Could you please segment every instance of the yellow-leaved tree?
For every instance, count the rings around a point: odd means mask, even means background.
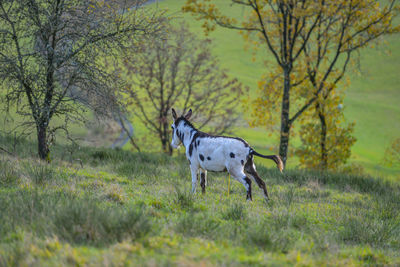
[[[225,28],[238,30],[255,50],[266,49],[272,56],[275,66],[268,65],[268,70],[258,83],[257,96],[248,107],[252,110],[253,119],[251,125],[271,127],[277,120],[277,114],[280,114],[280,139],[279,154],[285,164],[287,160],[290,132],[294,122],[302,118],[302,114],[314,105],[320,94],[324,92],[329,95],[343,76],[353,53],[384,34],[398,32],[399,28],[393,25],[393,18],[398,15],[399,9],[395,0],[387,1],[385,6],[381,6],[374,0],[316,0],[312,1],[302,0],[230,0],[231,7],[239,6],[243,8],[243,16],[239,18],[232,17],[226,8],[220,8],[210,0],[187,0],[182,10],[192,13],[198,19],[206,21],[203,26],[206,31],[213,31],[217,25]]]
[[[313,108],[306,112],[305,116],[307,119],[302,124],[299,133],[302,144],[295,152],[299,159],[302,166],[313,169],[337,171],[347,162],[351,154],[351,148],[357,139],[353,136],[355,123],[345,124],[343,111],[342,96],[340,93],[333,92],[325,97],[321,94],[317,99]]]
[[[392,167],[399,168],[400,166],[400,138],[396,138],[396,139],[391,142],[391,143],[387,148],[385,152],[384,158],[384,162],[387,166]]]

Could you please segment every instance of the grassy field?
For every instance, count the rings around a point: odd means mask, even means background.
[[[0,135],[0,146],[10,151],[15,151],[19,157],[0,152],[0,266],[200,266],[249,266],[400,266],[400,183],[368,177],[297,171],[288,171],[282,174],[273,169],[259,168],[260,174],[266,182],[271,198],[270,203],[265,203],[260,189],[253,186],[253,202],[245,202],[245,189],[237,181],[231,181],[229,196],[227,190],[228,177],[225,173],[209,175],[206,195],[199,193],[193,195],[189,193],[191,184],[187,161],[183,156],[170,157],[155,153],[133,153],[126,151],[67,146],[55,146],[52,152],[53,162],[47,165],[36,160],[36,144],[22,139],[15,142],[9,137]]]
[[[384,44],[375,48],[369,48],[361,51],[360,68],[349,73],[351,84],[347,91],[344,103],[346,120],[350,122],[355,121],[356,125],[355,135],[358,140],[353,148],[351,161],[362,165],[369,174],[383,176],[400,177],[400,170],[383,166],[383,159],[385,150],[394,139],[400,136],[400,107],[398,103],[400,99],[400,36],[388,36],[381,40]],[[243,50],[245,43],[237,31],[219,28],[209,36],[213,41],[213,54],[220,59],[222,66],[226,68],[231,75],[250,87],[250,95],[254,97],[257,82],[263,73],[268,72],[268,68],[264,66],[263,61],[271,58],[268,53],[260,54],[257,61],[252,62],[252,52]],[[162,0],[157,4],[159,8],[168,8],[170,15],[175,18],[179,23],[184,22],[188,24],[191,31],[197,33],[199,37],[205,37],[201,27],[202,21],[197,21],[189,14],[182,13],[181,8],[185,1],[179,0]],[[271,137],[262,129],[245,129],[241,128],[235,132],[244,137],[259,150],[266,152],[271,145],[277,146],[279,142],[276,136]],[[218,5],[223,6],[224,11],[231,16],[242,17],[245,10],[239,8],[233,8],[227,3],[221,0],[216,1]],[[292,157],[288,162],[289,167],[297,166],[297,160]],[[297,139],[292,140],[294,147],[300,143]]]
[[[400,60],[400,39],[389,36],[386,40],[393,54],[386,54],[381,50],[369,48],[361,52],[361,74],[351,73],[351,84],[345,102],[347,120],[357,122],[356,134],[358,141],[354,147],[352,161],[363,165],[372,176],[309,172],[296,169],[296,159],[289,160],[289,169],[281,174],[266,160],[257,160],[258,171],[266,183],[271,199],[267,204],[264,200],[261,191],[253,182],[253,201],[247,203],[245,189],[241,184],[228,178],[227,173],[209,173],[206,194],[191,194],[191,181],[188,163],[181,151],[172,158],[157,152],[133,153],[128,151],[61,144],[60,138],[51,151],[52,162],[47,164],[37,160],[37,144],[29,139],[17,138],[3,134],[4,129],[0,129],[0,147],[11,153],[0,150],[0,266],[228,266],[400,266],[400,189],[399,170],[383,167],[382,160],[385,149],[393,138],[400,136],[399,78]],[[219,29],[210,36],[214,41],[214,52],[231,74],[250,87],[254,96],[256,82],[266,69],[261,62],[251,62],[251,53],[243,50],[243,41],[236,32]],[[247,139],[253,147],[262,152],[278,141],[262,129],[249,129],[243,126],[234,133]],[[183,0],[164,0],[158,5],[162,8],[169,7],[171,15],[187,22],[193,31],[203,36],[199,23],[187,14],[179,13]],[[147,131],[133,120],[137,137],[145,136]],[[75,125],[71,131],[85,139],[86,130]],[[235,9],[228,12],[240,16],[242,11]],[[92,132],[101,132],[101,126],[93,126]],[[153,151],[158,145],[150,138],[148,143],[153,143]]]

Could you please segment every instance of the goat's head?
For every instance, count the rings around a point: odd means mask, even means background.
[[[178,118],[175,110],[172,107],[172,112],[173,120],[174,120],[171,126],[172,130],[172,139],[171,144],[172,148],[176,148],[175,149],[179,147],[183,140],[180,139],[178,135],[179,127],[180,127]],[[189,120],[192,114],[192,110],[190,109],[185,116],[180,116],[184,118],[184,119]]]

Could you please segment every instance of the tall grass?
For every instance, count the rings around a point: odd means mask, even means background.
[[[400,196],[399,183],[387,181],[374,177],[312,172],[297,170],[286,170],[283,175],[273,169],[258,168],[260,175],[266,182],[271,199],[266,205],[259,187],[254,186],[252,203],[245,201],[245,190],[240,183],[232,181],[230,195],[226,194],[225,173],[209,173],[206,194],[192,194],[190,172],[185,158],[181,156],[173,157],[152,153],[134,153],[118,150],[82,148],[71,153],[72,160],[62,155],[69,147],[57,146],[51,164],[42,163],[30,157],[22,145],[16,153],[26,156],[18,157],[0,154],[0,265],[100,265],[106,262],[113,261],[128,265],[173,265],[184,263],[191,265],[293,265],[299,262],[304,265],[318,266],[328,261],[336,265],[400,265]]]
[[[0,187],[5,187],[15,185],[17,184],[19,180],[19,176],[17,172],[13,166],[8,162],[5,159],[4,161],[0,159]]]
[[[9,234],[19,228],[29,232],[34,232],[38,235],[44,237],[58,236],[60,239],[77,244],[88,244],[98,246],[105,245],[124,240],[135,240],[148,234],[151,229],[151,221],[145,211],[144,206],[134,206],[126,207],[111,204],[105,205],[95,199],[87,198],[79,198],[60,192],[56,193],[52,192],[43,192],[36,190],[30,191],[22,191],[5,193],[0,195],[0,219],[2,222],[0,226],[0,240],[7,238]]]

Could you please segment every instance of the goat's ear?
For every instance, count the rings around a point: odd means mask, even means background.
[[[172,115],[174,120],[178,119],[177,118],[177,115],[175,110],[172,108]]]
[[[189,120],[192,114],[192,109],[190,109],[184,117],[185,117],[185,119]]]

